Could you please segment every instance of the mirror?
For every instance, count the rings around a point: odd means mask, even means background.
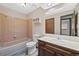
[[[45,29],[46,31],[44,32],[51,34],[57,34],[69,36],[78,36],[78,13],[79,5],[78,3],[75,7],[75,8],[72,13],[64,14],[64,11],[63,14],[65,15],[61,15],[57,16],[59,15],[54,15],[54,16],[48,19],[46,19],[45,26],[46,28]],[[58,16],[59,18],[57,18]],[[65,11],[65,13],[66,13],[66,12]],[[59,17],[59,16],[60,16],[61,17]]]
[[[60,28],[60,34],[63,35],[71,35],[71,18],[67,18],[69,19],[61,19],[60,25],[61,23]]]
[[[76,19],[77,15],[76,14],[74,19],[74,14],[69,14],[69,15],[61,16],[61,18],[60,18],[60,33],[61,35],[68,35],[68,36],[77,36],[77,30],[76,31],[77,27],[76,26],[78,26],[76,25],[77,24],[77,19]],[[76,26],[75,25],[76,25]]]

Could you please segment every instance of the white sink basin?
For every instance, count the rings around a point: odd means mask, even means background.
[[[57,38],[48,37],[44,37],[41,39],[53,40],[57,40]]]
[[[72,43],[70,44],[75,43],[76,44],[78,42],[70,41],[65,39],[61,39],[49,37],[42,37],[43,40],[50,42],[56,42],[57,44],[57,42],[62,44],[63,42],[63,44],[68,43]]]

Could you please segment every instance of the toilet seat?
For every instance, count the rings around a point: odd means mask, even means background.
[[[33,41],[31,42],[26,43],[27,48],[28,47],[32,47],[36,45],[36,42]]]
[[[34,40],[31,41],[26,43],[27,51],[27,55],[34,55],[35,54],[36,55],[37,48],[35,48],[39,45],[37,45],[38,41],[37,38],[38,40],[39,36],[38,34],[35,34],[32,39]],[[37,52],[37,54],[38,54],[38,53]]]

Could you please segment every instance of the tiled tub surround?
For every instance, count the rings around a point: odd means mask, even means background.
[[[79,37],[69,36],[60,35],[50,34],[45,34],[44,37],[39,38],[39,40],[40,40],[51,43],[61,46],[69,48],[74,50],[79,51]]]
[[[0,47],[9,46],[17,44],[21,42],[28,41],[28,39],[24,39],[24,38],[28,38],[31,39],[32,37],[32,27],[31,29],[32,25],[31,27],[32,21],[32,19],[25,19],[27,18],[24,19],[22,18],[9,16],[4,14],[0,13]]]

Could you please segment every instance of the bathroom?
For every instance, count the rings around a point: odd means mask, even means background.
[[[73,55],[79,55],[79,50],[78,45],[79,39],[78,41],[79,37],[78,38],[79,34],[79,14],[78,16],[79,12],[79,4],[77,3],[33,3],[35,4],[31,3],[25,3],[27,4],[21,3],[0,3],[0,56],[42,56],[40,55],[45,56],[46,53],[46,57],[47,56],[52,54],[52,56],[65,55],[63,56],[68,55],[68,56]],[[57,52],[54,53],[56,54],[53,54],[53,51],[49,52],[49,49],[44,52],[40,42],[47,44],[51,43],[52,45],[52,43],[58,45],[60,49],[55,51],[62,50],[63,51],[60,51],[63,53]],[[64,49],[66,49],[68,53],[63,52]],[[61,46],[66,47],[62,49],[61,48]],[[44,45],[45,49],[47,48]],[[58,48],[57,45],[56,48]],[[71,54],[69,54],[70,51]],[[53,19],[53,23],[52,21]],[[62,43],[63,42],[65,43]],[[72,52],[73,51],[75,52]]]

